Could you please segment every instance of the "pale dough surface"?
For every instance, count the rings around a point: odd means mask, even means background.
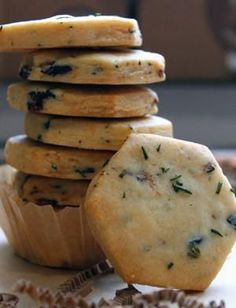
[[[139,133],[149,133],[158,134],[166,136],[172,136],[172,123],[168,120],[164,118],[155,116],[149,116],[141,118],[127,119],[110,119],[78,118],[74,118],[43,115],[30,112],[26,114],[25,123],[25,132],[27,136],[35,140],[50,144],[81,148],[82,149],[107,150],[118,150],[129,135],[134,132]]]
[[[11,107],[23,112],[30,111],[34,111],[40,113],[62,115],[69,116],[92,117],[98,117],[102,118],[107,117],[115,118],[144,116],[144,115],[157,113],[157,108],[158,98],[155,92],[150,89],[144,87],[134,86],[118,87],[102,86],[79,86],[44,83],[37,83],[20,82],[12,84],[8,87],[8,101]]]
[[[122,147],[90,184],[87,194],[85,204],[89,225],[101,247],[118,272],[126,282],[191,290],[202,290],[207,288],[222,266],[236,239],[236,199],[229,183],[209,149],[205,146],[181,140],[148,134],[132,134]]]
[[[90,181],[82,180],[74,180],[51,178],[26,174],[21,172],[17,172],[14,179],[13,184],[22,200],[25,202],[32,202],[39,205],[47,205],[49,204],[56,207],[59,206],[82,206],[84,202],[86,192]]]
[[[68,15],[62,15],[45,19],[20,22],[2,25],[0,29],[0,51],[17,51],[31,49],[75,47],[95,47],[118,46],[134,47],[142,45],[142,39],[139,27],[137,21],[133,19],[124,18],[116,16],[91,16],[75,17]]]
[[[110,151],[97,151],[83,150],[65,147],[48,145],[33,141],[23,135],[10,138],[6,143],[5,152],[5,158],[7,163],[18,170],[25,173],[29,174],[66,179],[72,179],[76,180],[81,179],[91,179],[102,167],[114,153]]]
[[[148,52],[140,50],[118,49],[102,50],[60,49],[48,50],[36,51],[27,54],[22,62],[19,73],[20,77],[25,80],[38,81],[57,82],[77,84],[101,84],[110,85],[145,84],[159,82],[165,80],[165,60],[163,56],[157,53]]]

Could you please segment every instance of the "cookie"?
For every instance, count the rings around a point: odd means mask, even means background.
[[[17,172],[15,176],[14,182],[14,186],[19,195],[23,201],[28,202],[32,202],[36,204],[41,205],[63,206],[75,206],[79,207],[84,203],[85,195],[90,181],[82,180],[68,180],[52,178],[48,178],[40,176],[36,176]]]
[[[85,149],[108,150],[118,150],[130,133],[134,132],[141,133],[150,133],[168,136],[172,136],[172,126],[171,122],[163,118],[155,116],[147,116],[143,118],[125,119],[111,119],[71,118],[67,117],[51,116],[33,113],[27,113],[25,120],[25,133],[32,139],[46,143],[71,147],[75,147]]]
[[[140,50],[117,49],[109,50],[103,50],[60,49],[56,50],[51,50],[35,51],[26,55],[22,63],[19,74],[22,79],[34,81],[40,81],[57,82],[77,84],[105,84],[109,85],[144,84],[158,82],[165,80],[165,60],[162,55],[155,53],[147,52]]]
[[[47,177],[52,177],[66,179],[91,179],[102,167],[113,154],[113,152],[107,151],[98,151],[82,150],[58,146],[45,145],[31,140],[23,136],[17,136],[9,139],[6,144],[5,149],[5,158],[7,163],[18,170],[27,174],[39,175]]]
[[[92,16],[76,17],[68,15],[62,15],[45,19],[20,22],[3,25],[0,28],[0,51],[18,51],[30,49],[74,47],[95,47],[118,46],[123,46],[130,47],[141,46],[142,42],[141,34],[136,20],[114,16]]]
[[[229,183],[209,149],[202,145],[176,139],[148,134],[132,134],[119,151],[115,154],[104,168],[91,182],[86,196],[85,207],[90,228],[108,258],[113,264],[116,270],[127,283],[133,283],[190,290],[202,290],[207,288],[220,269],[236,238],[236,199]]]
[[[11,84],[8,89],[8,100],[11,107],[21,111],[32,111],[40,113],[70,116],[91,117],[109,117],[113,118],[128,117],[137,117],[157,113],[157,108],[158,98],[155,92],[150,89],[137,86],[115,87],[78,86],[57,84],[39,83],[31,83],[21,82],[19,83]]]

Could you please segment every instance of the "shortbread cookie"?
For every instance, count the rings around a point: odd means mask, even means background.
[[[54,206],[81,206],[84,202],[86,192],[90,181],[82,180],[68,180],[52,178],[48,178],[40,176],[36,176],[17,172],[13,184],[22,200],[26,202],[32,202],[39,205],[46,205],[50,204]]]
[[[37,51],[27,54],[21,66],[19,74],[21,78],[36,81],[60,82],[64,83],[81,84],[105,84],[109,85],[144,84],[158,82],[165,80],[165,60],[162,55],[155,53],[147,52],[140,50],[117,49],[111,50],[90,50],[68,49],[58,49],[56,50],[49,50]]]
[[[131,47],[140,46],[142,43],[142,37],[136,20],[114,16],[92,16],[76,17],[68,15],[62,15],[45,19],[13,23],[0,26],[0,51],[17,51],[31,49],[73,47],[90,47],[123,46]]]
[[[200,290],[207,288],[210,283],[220,269],[236,238],[236,199],[229,183],[215,159],[207,147],[198,144],[170,138],[145,134],[135,134],[130,136],[121,149],[111,159],[101,172],[94,178],[89,187],[86,198],[85,206],[90,227],[109,260],[114,264],[116,270],[126,282],[181,289]]]
[[[155,92],[150,89],[138,86],[114,87],[79,86],[43,83],[31,83],[21,82],[10,85],[8,89],[8,100],[11,107],[21,111],[33,111],[41,113],[70,116],[91,117],[111,117],[120,118],[144,116],[144,115],[157,113],[157,108],[158,98]]]
[[[98,151],[82,150],[58,146],[52,146],[33,141],[23,136],[17,136],[9,139],[6,144],[5,151],[5,159],[8,164],[20,171],[28,174],[39,175],[47,177],[51,177],[67,179],[91,179],[102,167],[114,153],[109,151]]]
[[[91,119],[62,117],[56,116],[51,116],[33,113],[27,113],[25,120],[25,133],[31,138],[35,140],[51,144],[85,149],[108,150],[118,150],[130,133],[134,132],[141,133],[149,133],[158,134],[166,136],[172,136],[172,126],[171,122],[163,118],[155,116],[148,116],[143,118],[125,119],[115,120],[117,119]]]

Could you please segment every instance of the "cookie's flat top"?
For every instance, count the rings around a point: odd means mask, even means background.
[[[107,50],[103,49],[87,49],[83,50],[79,49],[55,49],[53,50],[47,50],[35,51],[27,54],[21,65],[19,74],[22,79],[37,81],[57,82],[79,84],[100,84],[111,85],[144,84],[165,81],[165,58],[160,54],[141,50],[119,49],[111,49]]]
[[[94,235],[118,273],[129,283],[136,283],[185,289],[201,290],[207,287],[220,269],[236,238],[236,199],[229,183],[215,159],[207,147],[197,144],[171,138],[145,134],[135,134],[130,136],[121,148],[110,160],[103,170],[94,179],[90,185],[85,204],[90,225]]]
[[[68,15],[63,15],[39,20],[26,21],[2,25],[0,28],[0,51],[20,51],[30,49],[76,47],[96,47],[119,46],[131,47],[140,46],[142,43],[142,39],[138,24],[136,20],[114,16],[90,16],[76,17]]]

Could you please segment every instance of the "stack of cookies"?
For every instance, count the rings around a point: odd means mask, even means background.
[[[57,16],[50,19],[3,25],[0,32],[0,51],[28,51],[20,67],[20,76],[24,81],[9,86],[8,99],[10,106],[20,111],[26,112],[25,121],[25,135],[13,137],[8,140],[5,150],[6,162],[16,169],[13,183],[16,194],[8,207],[1,207],[1,224],[16,253],[33,262],[49,266],[85,268],[104,259],[104,255],[90,234],[84,213],[83,204],[87,188],[91,180],[122,145],[131,133],[149,133],[172,137],[172,125],[170,121],[152,114],[157,114],[158,97],[152,90],[140,85],[163,81],[165,77],[165,61],[161,55],[131,48],[138,47],[143,43],[138,25],[135,20],[111,16],[91,16],[85,17]]]

